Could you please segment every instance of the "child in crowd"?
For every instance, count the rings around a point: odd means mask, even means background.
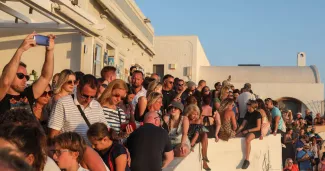
[[[65,171],[88,171],[88,170],[81,167],[80,164],[83,155],[86,149],[86,143],[84,139],[77,133],[73,132],[66,132],[59,135],[54,138],[55,149],[53,151],[53,158],[57,163],[60,169],[65,169]]]
[[[113,141],[112,138],[113,131],[112,129],[108,129],[106,125],[102,123],[94,123],[96,124],[91,125],[87,133],[88,138],[97,152],[98,152],[107,166],[109,167],[110,171],[117,171],[115,170],[122,171],[120,170],[130,171],[130,169],[128,163],[128,154],[125,147],[122,145],[118,143]]]
[[[208,135],[207,137],[207,134],[208,130],[202,125],[202,119],[204,118],[200,118],[200,111],[197,105],[192,105],[194,104],[187,106],[184,111],[185,115],[187,115],[189,119],[190,127],[189,125],[188,136],[189,137],[191,144],[191,150],[193,151],[195,144],[201,142],[202,146],[202,152],[203,168],[206,170],[211,170],[207,164],[209,161],[207,157]]]

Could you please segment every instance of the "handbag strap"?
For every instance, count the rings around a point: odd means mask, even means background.
[[[91,125],[89,121],[85,115],[85,114],[81,108],[80,104],[79,106],[78,104],[77,107],[79,111],[81,114],[81,115],[86,123],[89,128]],[[74,101],[74,96],[72,93],[71,97],[72,95],[72,97]]]

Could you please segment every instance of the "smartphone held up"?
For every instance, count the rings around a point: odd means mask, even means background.
[[[37,45],[45,46],[49,46],[49,37],[41,35],[36,35],[33,37],[36,42]]]

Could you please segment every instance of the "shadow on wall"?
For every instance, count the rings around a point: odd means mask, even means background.
[[[56,45],[62,44],[65,43],[71,43],[71,50],[66,52],[66,56],[65,57],[70,60],[70,68],[74,71],[79,71],[80,69],[81,55],[82,48],[81,35],[78,33],[72,33],[62,34],[61,32],[61,35],[57,35],[57,37],[55,41]],[[22,42],[23,38],[16,40],[1,41],[0,44],[0,50],[17,49]],[[20,29],[18,33],[18,31],[10,32],[11,34],[10,35],[14,37],[15,36],[27,35],[31,33],[33,31],[28,30],[24,30],[20,31]],[[36,33],[41,35],[45,35],[45,32],[40,31]],[[60,65],[60,61],[55,61],[55,63]],[[0,36],[4,35],[6,33],[1,33]],[[55,35],[56,31],[52,33]],[[47,34],[49,32],[47,31],[46,31]]]

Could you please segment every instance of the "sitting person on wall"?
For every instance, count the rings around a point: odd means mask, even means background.
[[[175,157],[184,157],[188,155],[190,151],[190,142],[188,137],[189,121],[188,117],[182,115],[184,108],[183,104],[179,102],[173,101],[170,106],[168,110],[168,115],[165,115],[163,119],[164,120],[164,124],[163,125],[164,129],[168,131],[169,138],[171,139],[171,143],[172,147],[174,150]]]
[[[189,122],[190,124],[189,129],[188,136],[191,142],[192,152],[196,143],[197,143],[201,142],[202,146],[202,155],[203,165],[203,169],[207,170],[211,170],[207,164],[209,161],[207,157],[208,138],[207,134],[208,130],[203,126],[203,118],[200,118],[200,111],[197,105],[192,105],[194,104],[187,106],[184,111],[185,115],[188,116]]]
[[[325,171],[325,155],[323,155],[319,164],[318,165],[318,171]]]
[[[219,138],[222,140],[227,141],[231,138],[234,138],[236,135],[237,124],[234,111],[232,110],[234,105],[234,101],[232,99],[228,98],[221,102],[219,110],[221,119],[221,126],[219,134]]]
[[[241,125],[237,131],[237,136],[242,136],[246,137],[245,143],[246,142],[245,160],[242,166],[242,169],[246,169],[250,166],[249,157],[251,149],[251,141],[255,139],[255,138],[259,138],[261,135],[261,131],[262,117],[260,113],[256,110],[258,106],[257,102],[254,100],[249,100],[247,103],[247,112],[245,116],[244,120]]]

